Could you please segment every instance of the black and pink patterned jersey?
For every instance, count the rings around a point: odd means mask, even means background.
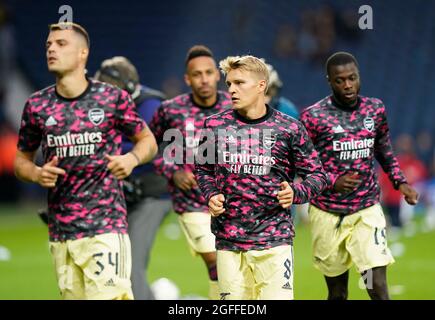
[[[49,220],[50,241],[61,241],[114,232],[125,233],[127,225],[125,200],[122,190],[122,181],[117,180],[107,168],[108,161],[104,155],[119,155],[121,151],[120,146],[122,134],[133,136],[143,130],[146,125],[137,114],[135,106],[127,92],[119,90],[113,86],[89,79],[88,86],[84,93],[75,99],[66,99],[57,94],[54,85],[33,94],[27,101],[24,107],[19,135],[18,149],[25,152],[36,151],[41,144],[45,164],[57,155],[59,161],[58,166],[66,171],[66,176],[59,175],[55,188],[49,189],[48,196]]]
[[[196,175],[198,183],[207,201],[214,195],[223,194],[225,198],[225,212],[212,220],[212,231],[216,236],[216,248],[221,250],[244,251],[265,249],[284,244],[291,244],[294,236],[294,227],[290,209],[282,209],[277,197],[281,182],[287,181],[294,190],[294,204],[304,204],[327,187],[328,179],[306,130],[299,121],[268,106],[266,115],[257,120],[249,120],[243,117],[234,109],[212,116],[206,120],[196,161]],[[303,178],[302,182],[294,183],[295,174]]]
[[[159,153],[154,162],[157,173],[165,176],[168,180],[168,186],[171,196],[175,212],[180,214],[186,212],[208,212],[208,206],[198,186],[194,187],[188,191],[181,190],[175,186],[172,178],[174,173],[179,170],[190,172],[194,172],[194,157],[197,151],[199,140],[201,130],[207,117],[231,108],[231,100],[228,94],[223,92],[218,91],[218,97],[216,102],[213,106],[207,107],[199,106],[194,102],[192,94],[186,94],[180,95],[172,99],[164,101],[155,114],[150,124],[150,129],[154,134],[159,145]],[[165,150],[172,150],[170,158],[165,154]],[[173,140],[173,144],[169,143],[165,135]]]
[[[304,110],[301,115],[301,121],[305,126],[318,152],[324,167],[330,176],[331,186],[320,195],[310,201],[313,205],[328,212],[342,214],[350,214],[371,206],[379,202],[380,192],[377,179],[374,160],[377,159],[384,171],[388,174],[391,181],[395,184],[406,182],[394,155],[390,139],[385,107],[382,101],[378,99],[359,96],[357,105],[353,108],[342,106],[330,95]],[[353,191],[349,193],[338,193],[333,190],[333,186],[338,177],[349,172],[356,172],[362,183]]]

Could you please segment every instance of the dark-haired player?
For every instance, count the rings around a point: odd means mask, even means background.
[[[360,75],[356,59],[351,54],[344,52],[336,52],[326,62],[327,79],[332,90],[332,94],[304,110],[301,115],[301,120],[305,126],[319,154],[325,169],[329,173],[332,184],[330,188],[312,200],[309,211],[312,235],[314,265],[324,274],[328,289],[328,299],[346,299],[348,294],[348,271],[353,262],[364,277],[368,293],[372,299],[389,299],[386,277],[386,266],[395,262],[387,246],[386,233],[386,222],[379,201],[380,192],[374,166],[375,158],[379,162],[395,187],[402,193],[409,204],[417,204],[418,193],[406,181],[395,158],[390,141],[385,106],[380,99],[360,96]]]
[[[50,26],[46,45],[47,69],[56,76],[56,84],[35,93],[27,100],[23,111],[15,167],[17,177],[25,181],[37,183],[48,189],[48,219],[50,246],[62,299],[133,299],[130,280],[131,264],[131,248],[127,232],[126,209],[121,180],[129,175],[136,166],[151,160],[157,151],[157,145],[151,132],[135,111],[135,106],[127,92],[110,85],[88,79],[85,75],[85,68],[89,53],[89,36],[85,29],[77,24],[63,23]],[[130,137],[136,146],[128,153],[121,155],[121,133]],[[35,152],[41,144],[45,163],[41,168],[34,163]]]
[[[218,299],[215,243],[215,239],[210,229],[210,215],[207,204],[197,184],[194,174],[194,157],[197,150],[199,138],[199,132],[202,127],[206,117],[230,108],[231,101],[227,93],[218,91],[217,87],[220,77],[212,52],[206,46],[198,45],[189,49],[185,62],[185,83],[191,87],[192,92],[180,95],[172,99],[164,101],[154,116],[150,126],[160,146],[160,154],[154,161],[157,171],[167,178],[175,212],[179,214],[180,225],[193,252],[201,256],[207,266],[210,280],[209,299]],[[170,133],[170,129],[176,129],[180,134],[175,137],[175,153],[179,155],[178,160],[164,157],[165,149],[163,144],[165,133]]]

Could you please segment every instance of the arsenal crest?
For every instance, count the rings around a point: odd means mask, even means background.
[[[374,127],[374,122],[373,118],[369,117],[366,117],[364,120],[363,124],[364,124],[365,129],[371,132],[373,131]]]
[[[99,108],[94,108],[89,110],[88,115],[89,120],[96,126],[97,126],[103,122],[105,115],[104,110]]]
[[[270,149],[275,145],[276,141],[276,135],[264,135],[263,138],[263,145],[266,149]]]

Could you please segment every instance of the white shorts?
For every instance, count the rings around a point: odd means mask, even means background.
[[[197,255],[201,253],[215,252],[215,237],[211,230],[211,215],[207,213],[201,212],[187,212],[179,215],[179,223],[182,230],[186,238],[190,248],[193,255]]]
[[[217,250],[217,259],[218,281],[221,300],[292,300],[294,296],[293,291],[293,277],[294,273],[293,260],[293,247],[289,245],[284,245],[262,250],[238,251],[231,251]]]
[[[50,242],[49,246],[55,268],[59,288],[63,299],[118,300],[132,300],[133,296],[130,279],[131,269],[131,247],[128,235],[115,233],[104,234],[75,240],[68,240],[64,242]]]

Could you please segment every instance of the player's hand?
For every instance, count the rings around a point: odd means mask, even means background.
[[[180,189],[184,191],[187,191],[194,187],[198,186],[194,175],[192,172],[181,170],[175,172],[173,176],[173,180],[176,186]]]
[[[224,206],[225,198],[223,194],[217,194],[219,195],[212,196],[209,201],[208,205],[210,214],[214,217],[216,217],[220,215],[225,212]]]
[[[412,205],[414,205],[418,203],[418,199],[419,195],[415,189],[413,187],[406,183],[402,184],[400,184],[399,189],[399,190],[404,196],[405,201],[409,204]]]
[[[280,184],[280,190],[277,194],[277,197],[279,201],[279,204],[285,209],[291,206],[293,202],[294,194],[294,192],[287,181],[285,181]]]
[[[137,159],[131,153],[127,153],[123,155],[114,155],[116,156],[109,155],[105,155],[105,158],[109,161],[107,167],[116,178],[120,180],[125,178],[129,176],[134,168],[138,165]]]
[[[339,177],[336,181],[334,187],[335,191],[342,193],[345,193],[353,191],[355,189],[361,184],[362,180],[358,179],[359,177],[358,172],[351,172]]]
[[[36,182],[42,186],[42,187],[49,188],[54,188],[56,184],[59,175],[64,175],[66,174],[65,170],[58,167],[57,168],[58,162],[58,157],[54,156],[51,160],[42,166],[38,171]]]

